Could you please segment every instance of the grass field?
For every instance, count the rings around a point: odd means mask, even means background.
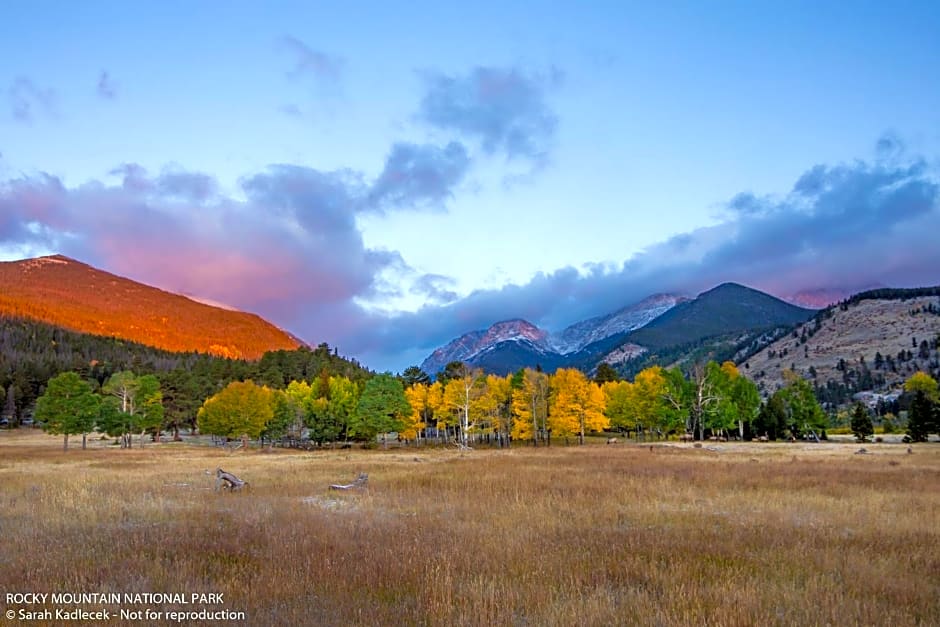
[[[234,452],[177,443],[124,451],[102,446],[62,453],[60,438],[22,431],[0,433],[0,614],[26,605],[6,602],[12,592],[221,593],[225,602],[215,605],[162,602],[121,606],[131,610],[242,610],[249,625],[937,625],[940,618],[940,446],[871,444],[866,455],[854,455],[858,444],[721,444],[715,451],[683,444],[644,446],[629,444],[469,451],[430,449]],[[251,482],[250,493],[216,492],[206,470],[220,466]],[[328,484],[349,482],[361,471],[370,473],[367,491],[330,492]],[[116,606],[91,603],[75,607],[116,610]],[[52,618],[29,624],[61,624]]]

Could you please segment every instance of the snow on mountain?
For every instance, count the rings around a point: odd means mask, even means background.
[[[643,327],[679,303],[690,299],[685,297],[669,294],[657,294],[612,313],[578,322],[568,327],[558,334],[550,336],[549,343],[552,349],[562,354],[573,353],[592,343],[617,334]]]
[[[473,362],[474,359],[492,351],[496,346],[505,342],[517,342],[529,345],[537,352],[550,352],[547,332],[524,320],[514,319],[495,323],[487,329],[474,331],[465,334],[436,350],[421,364],[421,369],[432,374],[439,372],[449,363],[453,361]]]

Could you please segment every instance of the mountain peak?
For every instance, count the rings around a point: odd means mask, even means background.
[[[296,348],[300,344],[296,339],[254,314],[214,307],[98,269],[59,254],[10,262],[0,262],[0,314],[36,320],[79,332],[108,337],[116,337],[175,352],[203,352],[225,357],[256,359],[269,350]]]
[[[546,351],[548,347],[547,343],[548,333],[535,325],[523,319],[516,318],[496,322],[486,329],[469,332],[453,340],[446,345],[436,350],[422,363],[421,368],[431,374],[437,373],[452,361],[471,362],[484,352],[491,351],[497,346],[508,342],[523,343],[538,351]]]
[[[679,303],[689,300],[685,297],[669,294],[659,293],[645,298],[637,303],[622,308],[612,313],[584,320],[569,326],[560,333],[552,337],[550,341],[554,349],[563,354],[573,353],[588,345],[608,337],[637,329],[647,324]]]

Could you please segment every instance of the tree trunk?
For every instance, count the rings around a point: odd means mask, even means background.
[[[86,450],[86,447],[87,433],[83,433],[82,436],[82,450]]]
[[[68,447],[68,442],[69,434],[65,433],[67,434],[64,434],[64,438],[63,451],[67,451]]]

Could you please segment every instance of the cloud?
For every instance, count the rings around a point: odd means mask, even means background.
[[[201,173],[194,173],[182,171],[165,171],[155,182],[157,188],[162,196],[166,198],[176,198],[180,200],[201,203],[212,197],[216,192],[217,186],[215,181],[211,176]]]
[[[369,192],[368,207],[380,212],[390,208],[425,206],[443,208],[445,202],[452,196],[453,188],[462,181],[470,166],[470,159],[464,146],[457,142],[452,142],[443,148],[429,144],[396,143],[387,158],[383,170]]]
[[[726,281],[734,281],[784,297],[806,290],[841,288],[852,291],[878,284],[901,287],[940,284],[940,249],[935,242],[940,228],[940,184],[925,160],[896,153],[890,162],[883,161],[880,146],[875,161],[828,166],[811,166],[796,182],[792,192],[778,198],[742,193],[727,201],[730,211],[725,222],[684,233],[659,243],[617,265],[594,265],[581,268],[568,267],[537,275],[524,285],[508,285],[496,290],[478,290],[459,300],[429,305],[415,312],[373,322],[357,339],[357,350],[368,363],[387,363],[390,356],[400,356],[397,363],[404,367],[403,356],[417,363],[433,349],[470,330],[485,328],[498,320],[521,317],[554,331],[581,319],[610,312],[656,293],[667,292],[694,295]]]
[[[748,194],[732,197],[724,222],[677,235],[623,261],[540,273],[524,284],[480,290],[459,298],[449,277],[415,272],[396,252],[367,248],[355,221],[362,212],[376,211],[377,198],[407,198],[419,202],[442,197],[455,178],[427,179],[416,164],[401,168],[405,183],[392,185],[384,172],[372,182],[353,170],[324,171],[292,165],[274,165],[243,179],[240,199],[223,195],[210,175],[174,168],[152,176],[133,162],[114,169],[115,180],[68,187],[55,177],[42,175],[0,182],[0,249],[51,249],[141,281],[256,312],[314,344],[325,341],[374,368],[400,370],[458,335],[516,316],[555,331],[584,318],[607,313],[655,293],[672,292],[693,295],[726,281],[736,281],[783,297],[803,291],[838,287],[850,289],[878,284],[900,287],[940,283],[940,247],[935,245],[940,226],[940,183],[927,161],[903,153],[845,164],[811,166],[782,197]],[[391,314],[362,304],[390,294],[401,295],[424,297],[425,306],[414,312]],[[394,164],[449,163],[446,147],[423,147],[387,160]],[[404,290],[396,276],[408,276]]]
[[[110,100],[114,100],[117,95],[117,86],[107,71],[102,70],[97,81],[96,91],[97,95],[103,99]]]
[[[491,154],[500,153],[511,159],[526,159],[541,165],[547,161],[557,126],[557,118],[547,103],[546,94],[560,80],[557,74],[546,77],[535,74],[528,74],[517,68],[476,67],[468,75],[456,76],[428,72],[424,77],[427,89],[420,105],[419,120],[444,131],[453,131],[480,142],[484,152]]]
[[[57,99],[55,91],[50,88],[43,88],[30,79],[23,76],[16,78],[8,90],[8,96],[12,114],[15,120],[24,123],[31,123],[40,116],[54,117],[57,115],[56,104]]]
[[[459,296],[453,289],[457,283],[452,278],[442,275],[430,273],[426,273],[418,277],[413,283],[410,288],[410,293],[414,295],[422,296],[428,301],[438,304],[442,304],[452,302],[457,300]]]
[[[284,36],[279,41],[280,46],[292,57],[293,63],[291,69],[287,72],[287,76],[292,79],[311,78],[319,82],[336,82],[341,75],[344,63],[341,59],[321,51],[315,50],[300,40],[292,36]]]

